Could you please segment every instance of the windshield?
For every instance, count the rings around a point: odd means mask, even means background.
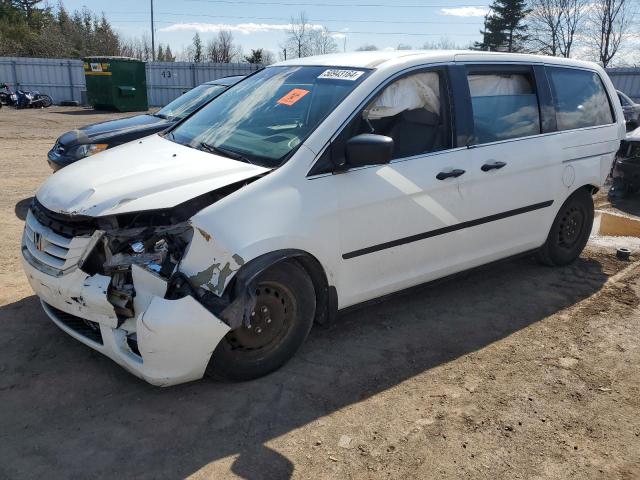
[[[168,104],[155,114],[162,118],[175,119],[182,119],[191,113],[203,104],[219,95],[229,87],[221,85],[210,85],[204,84],[196,87],[185,93]]]
[[[285,161],[288,156],[351,91],[365,78],[368,72],[362,69],[352,69],[324,67],[269,67],[251,76],[206,106],[169,133],[167,137],[175,142],[209,152],[228,156],[266,167],[276,167]]]

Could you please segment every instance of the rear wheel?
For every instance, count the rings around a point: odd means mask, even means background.
[[[569,264],[576,260],[586,245],[592,228],[594,215],[594,205],[591,195],[586,189],[582,188],[573,193],[565,202],[560,209],[553,223],[547,239],[545,243],[538,252],[538,257],[542,263],[553,266],[560,266]]]
[[[256,294],[256,304],[250,316],[250,323],[228,333],[218,345],[213,354],[207,370],[207,375],[217,378],[235,381],[249,380],[263,376],[279,368],[293,356],[305,340],[313,323],[315,311],[315,293],[312,281],[301,266],[293,262],[283,262],[264,272],[257,281]]]

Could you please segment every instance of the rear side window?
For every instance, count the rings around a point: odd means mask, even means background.
[[[558,67],[547,67],[553,95],[556,112],[557,126],[558,130],[568,130],[609,124],[613,123],[613,116],[610,102],[600,77],[594,72],[583,70]]]
[[[524,73],[497,73],[483,72],[478,74],[468,74],[468,80],[473,111],[474,129],[473,144],[479,144],[539,134],[541,130],[540,125],[540,114],[537,97],[532,76]]]

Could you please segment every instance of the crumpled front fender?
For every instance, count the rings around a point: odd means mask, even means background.
[[[193,224],[194,234],[186,252],[181,261],[179,269],[188,279],[190,284],[195,288],[202,288],[220,296],[224,293],[226,287],[237,271],[245,264],[245,260],[239,255],[231,251],[217,239],[214,239],[212,234],[195,224]]]

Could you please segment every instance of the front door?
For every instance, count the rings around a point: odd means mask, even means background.
[[[343,155],[345,140],[361,133],[374,133],[389,136],[394,139],[394,159],[387,165],[356,168],[333,176],[338,197],[338,217],[341,263],[338,278],[341,294],[340,307],[346,306],[386,294],[449,272],[452,266],[462,261],[467,254],[462,248],[460,231],[448,231],[452,226],[467,220],[468,205],[461,194],[460,181],[468,163],[469,151],[466,147],[452,148],[451,110],[448,99],[449,85],[446,70],[436,68],[414,71],[393,81],[362,110],[332,144],[332,155]]]

